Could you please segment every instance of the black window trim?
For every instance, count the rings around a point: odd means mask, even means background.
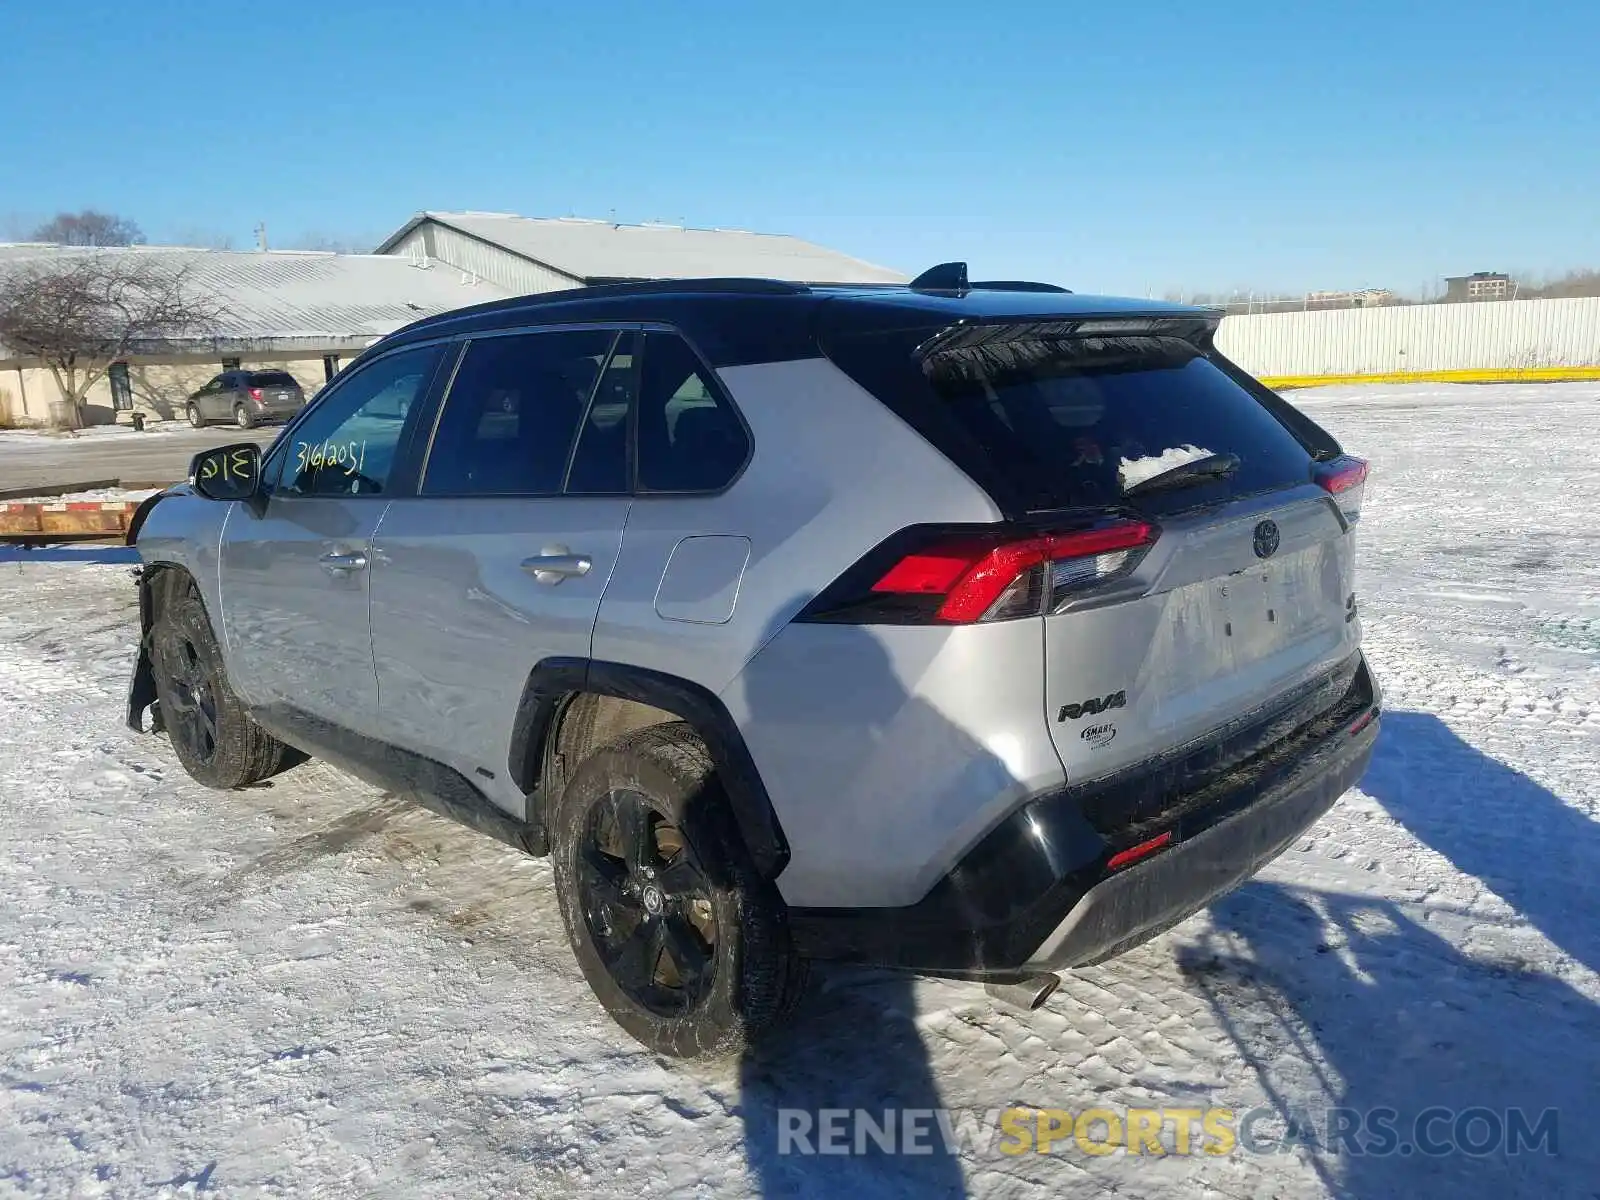
[[[386,501],[413,496],[421,479],[415,449],[418,431],[428,418],[444,365],[449,361],[448,345],[455,339],[441,338],[403,344],[368,358],[364,356],[340,373],[336,380],[326,386],[285,425],[266,451],[260,476],[269,502],[276,503],[340,499]],[[408,417],[396,447],[394,464],[391,473],[394,486],[381,492],[358,494],[303,495],[280,492],[276,486],[294,434],[352,380],[360,377],[373,365],[407,352],[433,349],[444,347],[428,380],[413,403],[416,418]]]
[[[578,499],[587,498],[632,497],[634,425],[642,333],[636,328],[618,327],[574,431],[563,470],[559,490],[553,497]],[[633,384],[629,396],[629,408],[625,418],[628,426],[624,438],[624,485],[622,491],[573,492],[569,491],[571,472],[576,460],[578,447],[588,427],[588,422],[607,371],[623,345],[624,338],[628,339],[633,360],[629,369]]]

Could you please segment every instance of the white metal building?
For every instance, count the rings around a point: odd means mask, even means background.
[[[580,218],[528,218],[507,213],[421,212],[379,246],[376,253],[403,256],[423,267],[435,264],[468,272],[519,295],[623,281],[704,277],[766,277],[805,283],[899,283],[908,280],[905,275],[790,236],[717,229],[695,229],[664,225],[631,225]]]
[[[279,367],[295,375],[309,396],[342,365],[380,337],[424,316],[507,296],[509,291],[479,276],[438,264],[423,270],[407,259],[384,255],[350,255],[302,251],[223,251],[170,247],[82,248],[40,244],[0,244],[0,274],[10,265],[38,259],[84,254],[138,255],[164,269],[189,271],[192,289],[208,298],[220,315],[210,335],[157,355],[131,354],[94,385],[86,399],[85,420],[102,424],[136,408],[161,418],[181,416],[186,397],[225,367]],[[0,423],[37,424],[47,421],[51,402],[62,399],[50,370],[16,350],[0,345]]]

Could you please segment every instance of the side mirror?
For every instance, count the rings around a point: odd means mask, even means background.
[[[221,501],[249,500],[258,494],[260,482],[261,453],[258,444],[246,442],[222,447],[197,454],[192,461],[190,471],[196,492],[204,498]]]

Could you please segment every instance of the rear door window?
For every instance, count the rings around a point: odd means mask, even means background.
[[[574,439],[616,337],[613,330],[583,329],[477,339],[469,345],[452,384],[434,436],[421,492],[425,495],[559,495]]]
[[[970,462],[975,452],[1029,510],[1127,504],[1161,513],[1302,484],[1309,481],[1310,452],[1259,402],[1186,340],[1149,336],[995,340],[916,358],[913,349],[938,331],[854,339],[833,353],[838,364],[893,407],[932,405],[935,444],[955,438],[968,443],[950,457]],[[1219,456],[1238,458],[1228,474],[1203,474],[1178,487],[1150,486],[1152,481],[1188,464]]]

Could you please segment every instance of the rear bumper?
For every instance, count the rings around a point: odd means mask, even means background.
[[[976,845],[922,902],[901,908],[791,910],[795,945],[811,957],[897,967],[933,974],[992,979],[1083,965],[1120,953],[1170,927],[1244,881],[1281,852],[1363,775],[1379,732],[1380,693],[1359,655],[1341,700],[1302,719],[1292,711],[1268,713],[1258,726],[1274,736],[1220,770],[1195,767],[1251,733],[1232,732],[1217,744],[1190,750],[1187,760],[1031,800]],[[1165,784],[1169,801],[1159,815],[1107,834],[1104,814],[1125,804],[1125,794],[1142,795]],[[1166,848],[1119,870],[1110,865],[1116,852],[1160,834],[1171,836]]]
[[[1262,795],[1245,810],[1091,886],[1027,961],[1025,969],[1048,971],[1089,964],[1118,954],[1165,931],[1248,879],[1285,849],[1359,780],[1366,768],[1380,724],[1375,717],[1360,734],[1289,784]]]

